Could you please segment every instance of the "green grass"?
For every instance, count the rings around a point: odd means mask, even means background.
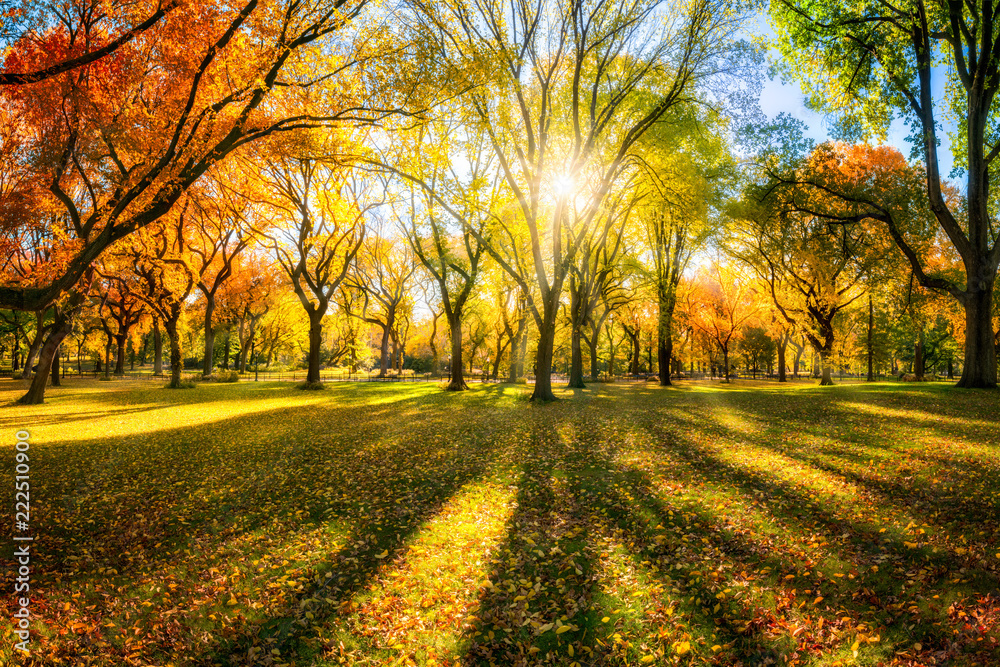
[[[1,469],[14,476],[13,432],[31,430],[33,664],[154,665],[518,664],[981,665],[1000,664],[999,392],[968,392],[936,385],[835,386],[694,383],[679,387],[595,385],[585,390],[558,390],[558,403],[537,406],[526,401],[530,386],[476,385],[467,393],[442,392],[436,384],[337,384],[322,392],[298,392],[291,383],[206,384],[180,393],[148,381],[69,380],[41,406],[14,406],[20,384],[0,382]],[[0,664],[25,662],[11,652],[13,596],[0,625]],[[12,540],[0,551],[5,591],[13,590]]]

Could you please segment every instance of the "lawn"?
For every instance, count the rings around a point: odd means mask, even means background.
[[[1,555],[8,612],[0,622],[0,663],[87,665],[521,665],[934,665],[1000,665],[1000,392],[972,392],[936,385],[835,386],[695,383],[680,387],[597,385],[586,390],[556,390],[563,401],[532,405],[523,386],[489,385],[461,394],[443,393],[433,384],[338,384],[323,392],[300,392],[287,383],[213,385],[170,391],[151,381],[70,380],[41,406],[12,406],[21,388],[0,383],[3,475],[14,476],[14,431],[31,431],[32,658],[13,655],[13,542],[6,538]]]

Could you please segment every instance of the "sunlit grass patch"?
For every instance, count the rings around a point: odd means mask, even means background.
[[[32,429],[34,525],[38,535],[33,566],[33,637],[39,664],[310,665],[359,664],[481,665],[765,664],[832,665],[999,664],[1000,479],[1000,396],[931,386],[780,386],[774,383],[690,384],[666,389],[643,385],[556,389],[557,403],[530,405],[527,387],[486,385],[456,395],[425,384],[339,384],[324,392],[298,392],[288,383],[204,385],[181,395],[145,381],[99,384],[74,380],[52,393],[48,405],[4,408],[0,424]],[[11,662],[11,625],[0,620],[0,664]],[[12,587],[9,540],[1,553],[7,589]],[[17,388],[0,383],[0,400],[16,396]],[[11,466],[13,446],[2,446],[4,465]]]

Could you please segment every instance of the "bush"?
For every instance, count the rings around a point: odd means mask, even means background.
[[[240,377],[239,372],[234,370],[230,371],[223,371],[216,372],[216,374],[206,377],[201,377],[201,381],[225,383],[234,383],[239,381]]]

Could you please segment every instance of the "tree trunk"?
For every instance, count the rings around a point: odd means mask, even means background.
[[[389,349],[390,329],[390,325],[384,325],[383,329],[380,348],[380,370],[377,377],[382,378],[386,377],[388,369],[389,359]]]
[[[448,315],[451,343],[450,381],[446,388],[449,391],[460,391],[468,389],[463,376],[463,358],[461,313],[456,311]]]
[[[214,356],[215,334],[213,327],[213,319],[215,303],[215,299],[214,295],[206,294],[206,305],[205,314],[203,322],[204,330],[204,355],[202,371],[204,377],[211,376],[214,365]]]
[[[632,347],[630,363],[630,375],[638,375],[639,371],[639,364],[641,352],[639,337],[639,331],[636,330],[634,338],[631,333],[627,333],[632,344]]]
[[[661,330],[658,346],[659,383],[662,386],[669,386],[672,384],[670,378],[672,354],[672,337],[668,334],[665,338]]]
[[[914,345],[914,375],[918,381],[923,381],[925,373],[924,340],[924,327],[921,322],[919,329],[918,338]]]
[[[528,322],[525,320],[525,327],[520,339],[520,351],[518,355],[517,377],[515,379],[525,377],[525,367],[527,351],[528,333]]]
[[[32,368],[35,364],[34,361],[43,342],[46,338],[46,333],[39,323],[39,327],[36,331],[36,333],[29,346],[24,359],[21,378],[27,378],[32,376]]]
[[[573,324],[571,334],[571,361],[569,383],[569,388],[585,388],[585,384],[583,380],[582,340],[582,333],[578,325]]]
[[[991,281],[981,291],[973,292],[965,305],[966,315],[966,335],[964,360],[961,377],[956,386],[966,388],[991,388],[997,385],[997,376],[996,351],[994,345],[994,334],[992,324],[992,301],[993,285]]]
[[[51,380],[52,386],[60,386],[59,365],[60,367],[59,348],[57,347],[51,363]]]
[[[723,373],[725,382],[730,382],[729,365],[729,355],[728,346],[722,347],[724,367]]]
[[[320,354],[322,339],[322,330],[321,317],[317,312],[309,313],[310,317],[309,340],[308,365],[307,377],[306,381],[309,383],[320,383],[320,373],[319,369],[320,361]]]
[[[599,369],[598,352],[600,331],[596,330],[588,344],[590,357],[591,373],[591,378],[594,382],[599,378]]]
[[[782,332],[779,336],[777,349],[778,355],[778,382],[781,383],[787,382],[786,367],[786,356],[789,337],[786,332]]]
[[[182,352],[180,337],[177,327],[177,319],[164,321],[164,325],[167,332],[170,344],[170,380],[168,384],[168,388],[179,388],[181,384],[181,375],[183,363]]]
[[[154,375],[159,376],[163,375],[163,350],[162,337],[158,321],[154,323]]]
[[[834,384],[832,377],[832,369],[828,361],[829,351],[821,351],[819,354],[822,371],[820,386],[829,386]]]
[[[543,321],[539,329],[539,337],[535,360],[536,369],[534,391],[529,399],[533,401],[552,401],[556,400],[552,390],[551,375],[554,350],[555,316],[558,307],[547,304],[543,316]]]
[[[874,371],[873,336],[874,328],[874,315],[872,295],[869,292],[869,297],[868,301],[869,311],[867,337],[867,382],[875,382]]]
[[[229,329],[227,327],[226,334],[226,338],[224,352],[224,358],[222,368],[225,370],[229,370],[229,364],[231,348],[231,324]]]
[[[432,359],[431,370],[432,375],[437,375],[440,371],[440,364],[439,353],[436,342],[438,320],[440,316],[440,313],[436,313],[432,320],[432,331],[429,340],[429,346],[431,350]]]
[[[127,337],[127,333],[124,334],[120,333],[115,335],[116,357],[114,375],[121,378],[124,374],[125,346]]]
[[[72,330],[72,313],[62,313],[57,310],[56,315],[56,320],[46,336],[45,341],[41,346],[38,363],[38,371],[34,376],[28,392],[17,401],[22,404],[42,404],[44,400],[44,394],[46,385],[49,380],[49,376],[61,342]]]

